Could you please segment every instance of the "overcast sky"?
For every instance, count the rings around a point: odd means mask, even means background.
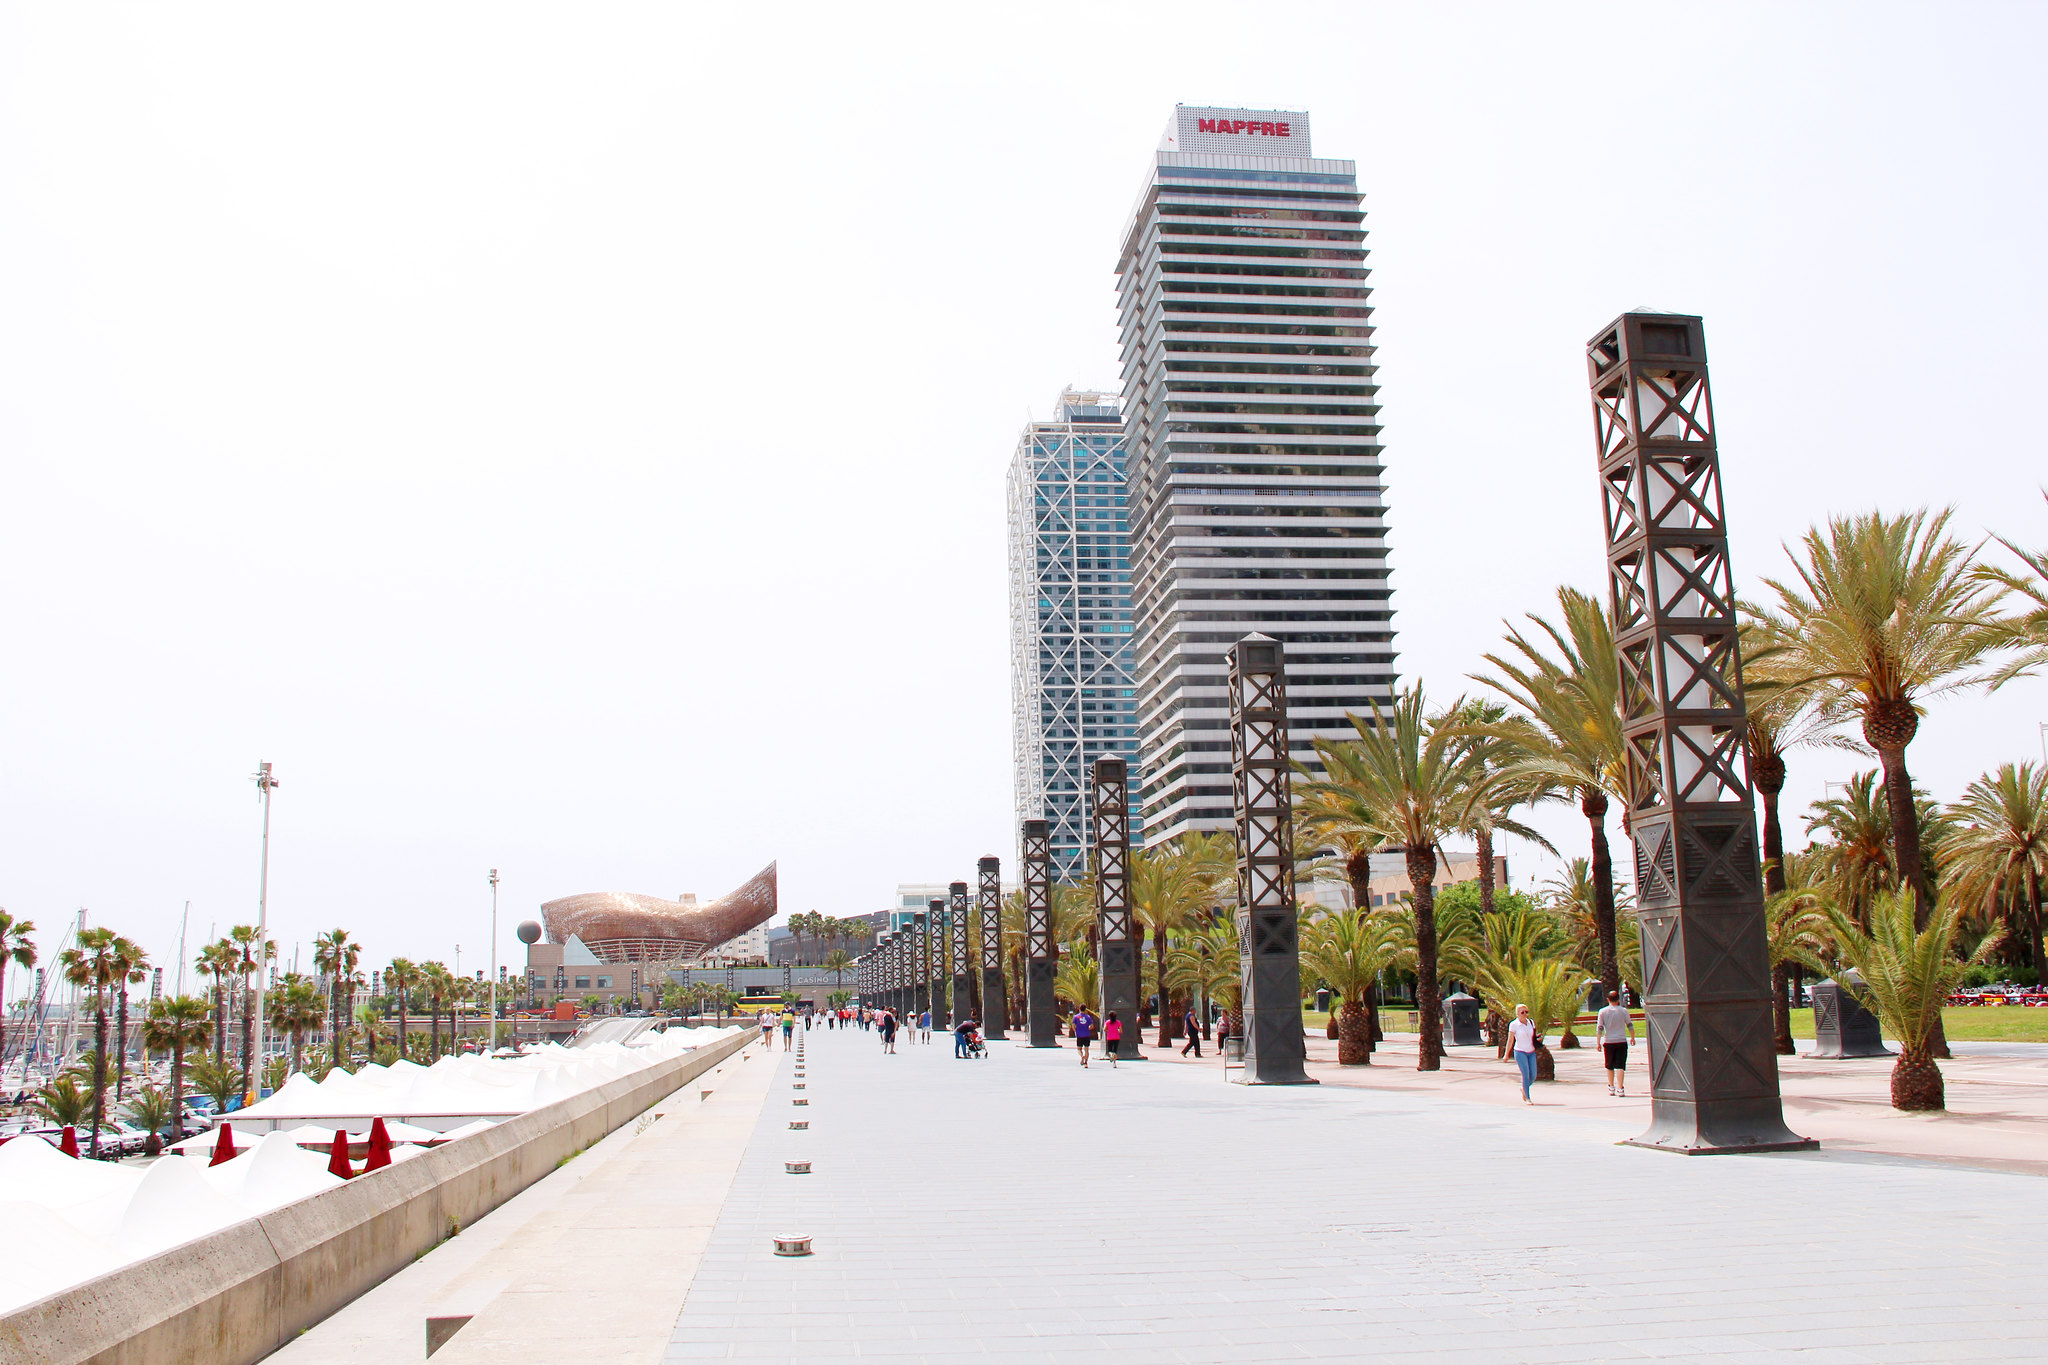
[[[1065,385],[1117,382],[1112,265],[1123,222],[1175,102],[1310,109],[1318,155],[1356,159],[1369,210],[1401,671],[1448,701],[1512,617],[1603,573],[1582,346],[1612,316],[1640,305],[1705,315],[1740,578],[1781,569],[1780,542],[1830,512],[1955,503],[1959,532],[2048,544],[2038,393],[2047,359],[2041,6],[1027,5],[1023,6],[6,6],[0,13],[0,904],[53,932],[81,905],[170,961],[188,899],[191,943],[255,914],[259,829],[254,764],[277,764],[271,921],[286,949],[338,924],[367,941],[367,966],[395,955],[485,961],[491,866],[504,874],[500,942],[546,898],[595,889],[718,895],[778,859],[784,910],[879,910],[898,881],[953,880],[1013,844],[1002,479],[1022,425]],[[2040,756],[2048,683],[1937,703],[1911,752],[1916,774],[1942,798],[1997,761]],[[1787,806],[1800,810],[1849,760],[1795,759]],[[1573,852],[1584,822],[1555,810],[1542,823]]]

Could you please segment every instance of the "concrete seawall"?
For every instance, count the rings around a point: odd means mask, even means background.
[[[183,1362],[234,1365],[257,1361],[553,1170],[560,1161],[607,1134],[747,1046],[757,1031],[748,1031],[513,1119],[494,1128],[128,1266],[0,1317],[0,1362],[45,1365],[172,1365]]]

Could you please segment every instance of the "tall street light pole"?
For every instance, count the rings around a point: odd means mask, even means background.
[[[496,1048],[495,1038],[498,1002],[497,923],[497,899],[499,876],[497,869],[492,868],[488,878],[491,889],[492,910],[491,917],[491,952],[489,1006],[490,1021],[487,1034],[489,1040],[485,1053],[488,1057]]]
[[[250,1074],[246,1079],[246,1104],[254,1104],[260,1098],[266,1028],[264,995],[265,969],[269,940],[267,930],[267,878],[271,804],[272,793],[280,784],[269,761],[262,761],[254,778],[263,806],[262,847],[259,880],[259,919],[257,939],[257,968],[253,1014],[254,1040],[250,1058]]]

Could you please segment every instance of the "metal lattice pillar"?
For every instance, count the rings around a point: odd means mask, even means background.
[[[951,952],[953,1017],[956,1021],[975,1018],[972,966],[974,959],[970,934],[972,916],[967,882],[949,883],[949,916],[952,932],[952,948]]]
[[[1050,832],[1047,820],[1027,820],[1022,822],[1022,883],[1026,944],[1026,1008],[1030,1047],[1058,1047],[1058,1022],[1053,984],[1057,965],[1057,947],[1054,940],[1051,910]]]
[[[1122,1027],[1119,1057],[1140,1060],[1138,1020],[1141,986],[1140,938],[1134,930],[1128,901],[1129,852],[1127,767],[1123,759],[1099,758],[1093,763],[1091,774],[1101,1010],[1104,1016],[1115,1010]]]
[[[1616,320],[1589,342],[1588,353],[1608,553],[1610,598],[1621,678],[1628,823],[1634,845],[1652,1102],[1651,1126],[1631,1144],[1690,1154],[1798,1149],[1818,1145],[1791,1132],[1783,1120],[1775,1051],[1762,885],[1752,793],[1742,759],[1745,719],[1736,606],[1701,318],[1695,316],[1629,313]]]
[[[904,974],[902,970],[902,931],[892,931],[888,939],[886,962],[888,966],[888,1008],[901,1019],[904,1014],[902,984]]]
[[[912,997],[911,1006],[914,1018],[919,1017],[930,1008],[929,984],[930,972],[930,929],[926,912],[913,915],[912,972]]]
[[[950,928],[947,901],[941,897],[928,900],[928,919],[931,934],[928,967],[929,1006],[935,1029],[944,1031],[951,1026],[948,1016]]]
[[[1006,1038],[1008,1000],[1002,958],[1000,860],[993,855],[978,859],[978,905],[977,918],[980,936],[980,960],[984,1013],[981,1019],[983,1037],[1000,1041]]]
[[[1281,642],[1260,634],[1246,636],[1229,650],[1238,929],[1245,1037],[1243,1080],[1248,1084],[1315,1084],[1305,1073],[1305,1039],[1301,1010],[1297,904],[1295,891],[1284,652]]]

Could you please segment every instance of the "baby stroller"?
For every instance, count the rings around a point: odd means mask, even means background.
[[[970,1058],[986,1058],[988,1054],[982,1036],[981,1030],[977,1027],[968,1029],[966,1046]]]

